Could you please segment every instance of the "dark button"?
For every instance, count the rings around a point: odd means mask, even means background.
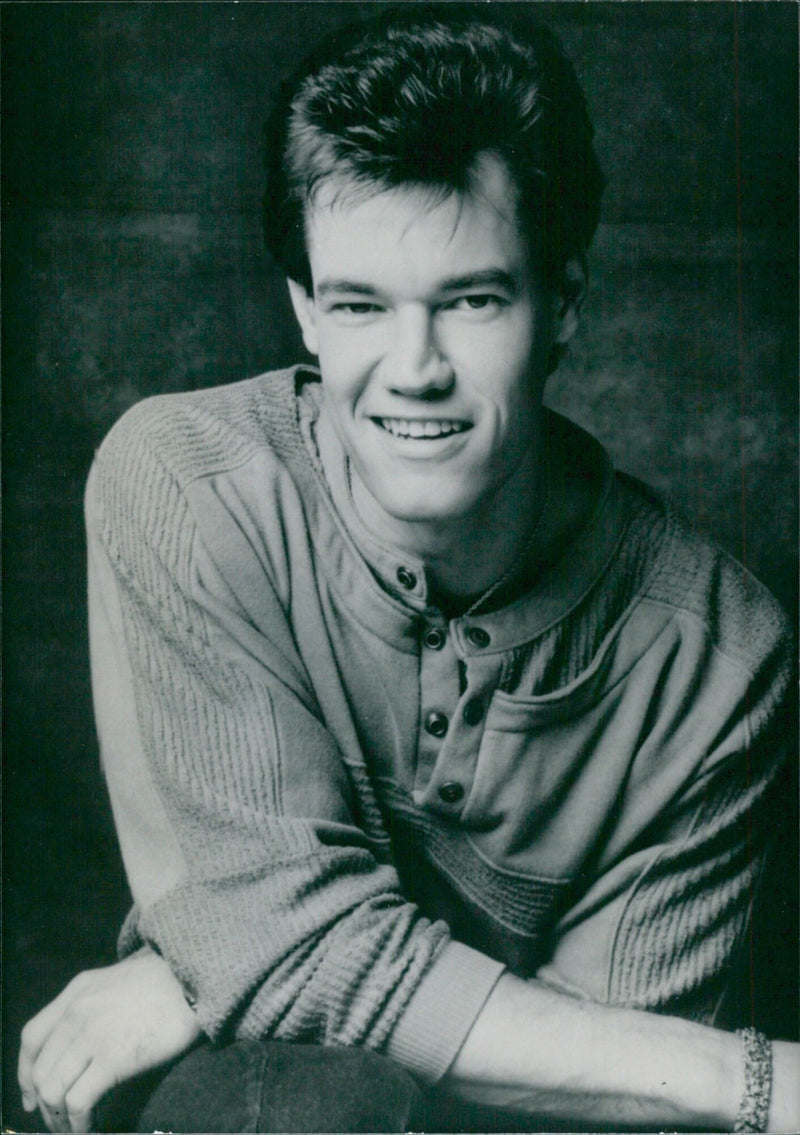
[[[430,628],[425,631],[423,638],[425,646],[433,650],[440,650],[444,646],[445,640],[445,633],[441,630],[437,628]]]
[[[439,738],[444,737],[448,728],[448,720],[445,715],[437,711],[433,711],[426,716],[425,725],[426,731],[433,736]]]
[[[479,648],[483,648],[489,645],[491,641],[490,636],[487,631],[480,627],[472,626],[466,630],[466,636],[469,642],[474,646]]]
[[[470,726],[475,726],[482,720],[484,713],[484,709],[483,702],[478,697],[469,701],[465,706],[463,712],[463,718],[466,724]]]
[[[464,788],[459,782],[445,782],[438,788],[438,793],[443,802],[450,804],[456,803],[464,796]]]
[[[397,568],[397,578],[402,587],[408,590],[412,590],[416,587],[417,581],[416,575],[411,571],[404,567]]]

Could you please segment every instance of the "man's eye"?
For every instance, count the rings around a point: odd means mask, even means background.
[[[345,302],[334,305],[333,311],[341,314],[357,316],[367,315],[380,310],[379,305],[367,302]]]
[[[497,308],[504,305],[503,299],[497,295],[487,294],[476,294],[459,297],[452,305],[456,310],[468,311],[484,311]]]

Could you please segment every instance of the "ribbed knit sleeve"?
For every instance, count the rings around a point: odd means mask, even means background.
[[[426,980],[438,989],[450,969],[462,982],[460,1012],[442,1021],[432,1044],[429,1015],[424,1013],[419,1043],[405,1031],[404,1050],[417,1071],[434,1079],[452,1059],[503,967],[476,952],[453,946],[445,923],[428,921],[404,898],[378,832],[365,833],[345,763],[322,719],[273,581],[265,571],[256,596],[261,616],[258,636],[212,550],[206,547],[186,492],[194,473],[172,450],[168,460],[159,436],[163,415],[149,406],[136,408],[116,427],[96,458],[87,492],[96,709],[102,754],[136,906],[128,938],[154,944],[196,1003],[200,1022],[210,1037],[253,1037],[381,1048]],[[237,454],[233,437],[219,438],[217,448],[228,465],[248,459],[247,445]]]
[[[660,1011],[724,1026],[744,1023],[751,1008],[747,994],[747,926],[770,846],[769,816],[774,813],[781,769],[793,747],[790,698],[794,665],[792,636],[777,603],[740,565],[689,536],[679,523],[628,625],[635,632],[637,620],[663,618],[663,629],[648,650],[643,712],[637,720],[636,756],[620,789],[618,831],[608,836],[597,877],[563,922],[559,940],[541,976],[556,985],[599,1002]],[[586,965],[593,952],[597,964]]]
[[[794,747],[789,694],[794,670],[793,638],[778,605],[745,569],[719,552],[714,557],[696,550],[694,563],[683,545],[651,586],[649,600],[665,603],[667,596],[683,595],[684,653],[675,693],[665,681],[655,692],[665,709],[659,735],[662,760],[679,747],[696,745],[703,754],[693,777],[678,790],[646,834],[652,846],[628,894],[615,934],[609,974],[608,998],[616,1003],[652,1008],[725,1024],[741,1009],[727,1002],[728,986],[735,984],[737,964],[746,969],[745,933],[770,846],[769,815],[775,808],[774,792],[780,783],[778,774]],[[646,786],[647,761],[642,761],[641,786]],[[679,577],[692,575],[692,589]],[[652,745],[645,754],[654,761]]]

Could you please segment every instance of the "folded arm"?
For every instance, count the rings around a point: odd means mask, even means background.
[[[257,1037],[379,1047],[431,1081],[446,1073],[449,1087],[467,1098],[540,1114],[637,1126],[731,1127],[741,1093],[741,1058],[737,1038],[672,1018],[599,1005],[505,974],[497,963],[452,941],[444,924],[427,921],[403,898],[380,824],[364,815],[341,754],[324,723],[281,603],[262,570],[260,596],[270,633],[256,635],[233,585],[204,545],[177,483],[153,460],[144,484],[142,467],[96,468],[89,493],[93,673],[101,747],[123,853],[136,904],[129,937],[133,947],[150,942],[165,959],[147,951],[70,987],[32,1022],[25,1036],[19,1074],[27,1102],[40,1103],[52,1126],[85,1123],[95,1100],[115,1081],[169,1059],[199,1035]],[[779,1048],[773,1130],[791,1130],[786,1073],[797,1050]],[[131,993],[145,968],[164,996],[126,1016]],[[126,1054],[113,1022],[127,1022],[134,1042]],[[121,506],[116,499],[126,481],[136,488]],[[117,1056],[102,1063],[90,1055],[104,1047]],[[227,532],[230,543],[245,539],[239,531]]]
[[[424,983],[430,990],[430,1018],[440,1013],[443,991],[460,982],[467,991],[445,1032],[416,1054],[422,1072],[435,1078],[450,1062],[503,967],[450,940],[446,925],[425,919],[402,895],[379,814],[364,815],[369,803],[353,786],[341,751],[325,725],[276,585],[226,508],[207,520],[215,550],[209,550],[183,488],[153,454],[142,459],[140,435],[135,448],[119,445],[111,461],[98,460],[87,491],[93,684],[101,752],[135,908],[127,934],[130,949],[149,941],[164,956],[194,1005],[203,1029],[211,1038],[250,1037],[383,1048],[410,997]],[[220,556],[232,557],[241,575],[233,582],[220,565]],[[136,474],[125,468],[132,448],[137,456]],[[245,609],[244,593],[260,606],[257,613]],[[202,502],[206,514],[216,505],[210,491]],[[241,573],[252,571],[252,586],[242,586]]]
[[[676,1018],[582,1002],[534,981],[526,982],[507,974],[502,976],[483,1007],[443,1082],[451,1091],[469,1101],[508,1108],[520,1113],[572,1121],[578,1130],[595,1123],[619,1129],[733,1130],[744,1087],[741,1043],[735,1035]],[[111,1087],[181,1055],[202,1035],[194,1013],[184,999],[182,988],[163,959],[145,949],[114,966],[82,974],[25,1027],[19,1066],[19,1079],[26,1110],[39,1108],[50,1131],[92,1131],[94,1107]],[[800,1126],[800,1045],[774,1041],[773,1081],[767,1131],[796,1132]]]

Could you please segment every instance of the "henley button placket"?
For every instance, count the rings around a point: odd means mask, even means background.
[[[466,629],[465,635],[468,641],[476,648],[484,648],[490,645],[491,641],[491,637],[487,631],[481,627],[475,626],[471,626]]]
[[[436,711],[432,711],[427,716],[425,720],[425,729],[431,735],[437,738],[443,738],[447,732],[449,723],[447,717],[443,713]]]
[[[410,591],[416,587],[417,582],[417,578],[416,574],[407,568],[400,566],[396,573],[398,581],[403,588]]]
[[[459,782],[449,781],[440,785],[438,789],[438,795],[443,802],[449,804],[454,804],[461,800],[464,795],[464,788]]]
[[[423,639],[424,645],[429,649],[437,651],[441,650],[445,644],[446,636],[444,631],[438,628],[433,627],[428,629],[424,632]]]

